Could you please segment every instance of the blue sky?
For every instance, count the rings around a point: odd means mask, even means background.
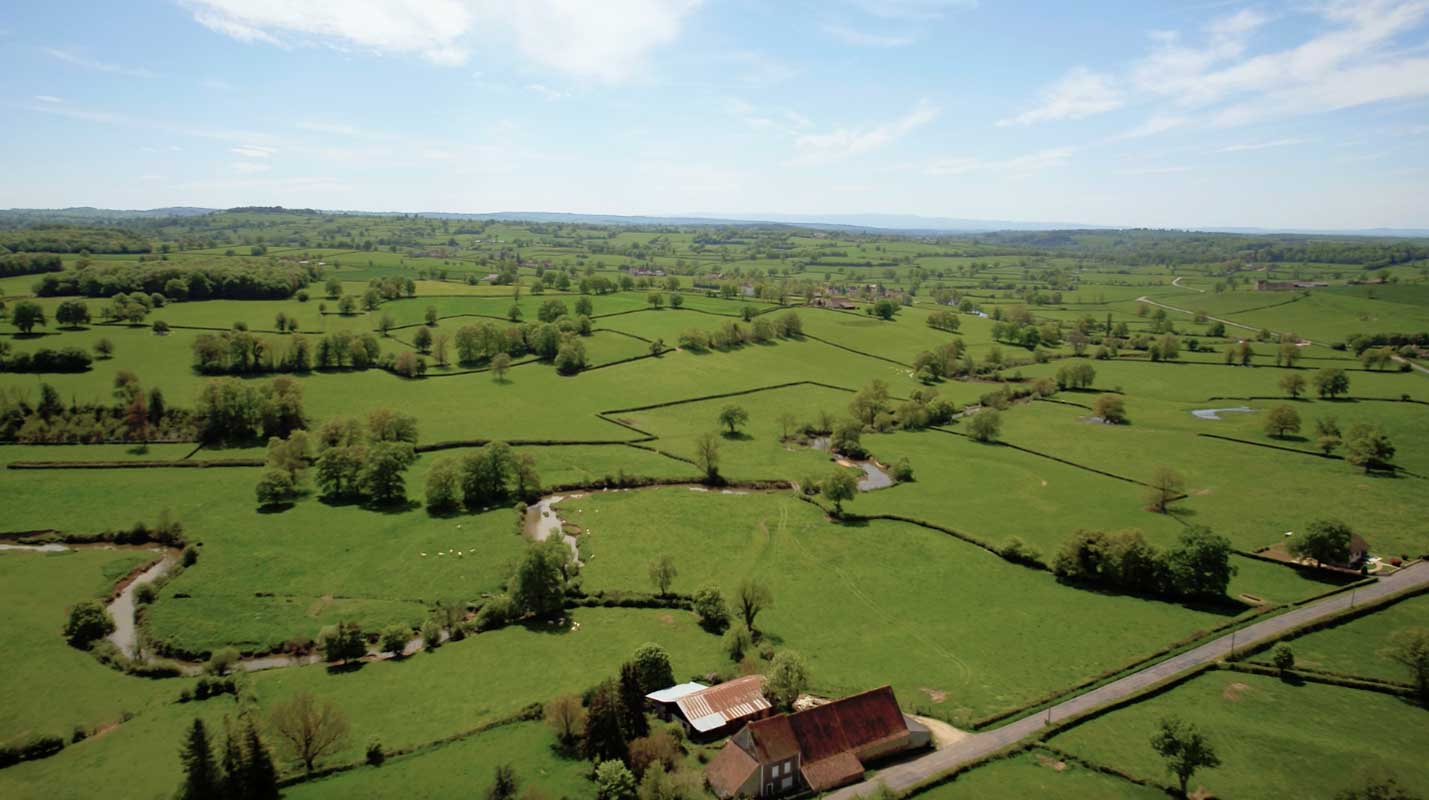
[[[1148,226],[1429,227],[1429,0],[1353,2],[996,2],[992,0],[520,0],[133,0],[127,3],[10,0],[0,12],[1,206],[283,205],[329,209],[467,211],[527,210],[646,214],[879,213]]]

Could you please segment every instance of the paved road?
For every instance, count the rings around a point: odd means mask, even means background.
[[[1050,718],[1054,721],[1078,715],[1129,696],[1197,667],[1220,660],[1229,653],[1233,641],[1238,649],[1277,638],[1292,628],[1332,616],[1349,608],[1399,592],[1429,584],[1429,562],[1419,562],[1395,575],[1349,593],[1342,593],[1259,622],[1120,679],[1052,707]],[[951,746],[883,770],[873,779],[841,789],[827,796],[828,800],[847,800],[860,795],[870,795],[881,782],[896,791],[903,791],[1034,735],[1043,729],[1049,715],[1044,712],[983,733],[975,734]]]

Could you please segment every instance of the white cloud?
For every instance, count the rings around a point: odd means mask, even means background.
[[[264,146],[252,145],[245,145],[237,147],[231,148],[231,152],[242,157],[249,158],[269,158],[277,152],[274,148]]]
[[[78,66],[97,71],[125,75],[130,77],[151,78],[156,77],[156,73],[144,68],[133,68],[106,62],[94,59],[68,49],[43,47],[42,52],[58,60]]]
[[[1178,166],[1168,166],[1137,168],[1117,171],[1119,175],[1134,176],[1162,175],[1167,174],[1178,174],[1192,171],[1193,167],[1176,165]]]
[[[936,118],[939,110],[924,101],[909,113],[895,120],[877,125],[857,128],[839,128],[823,133],[805,133],[797,135],[794,143],[796,152],[792,164],[814,164],[840,160],[881,148],[905,136],[912,131]]]
[[[1216,149],[1216,152],[1223,153],[1254,151],[1272,148],[1291,146],[1309,143],[1311,140],[1300,138],[1282,138],[1274,140],[1258,142],[1240,143],[1224,146]]]
[[[261,163],[257,163],[250,161],[241,161],[231,163],[231,168],[236,172],[248,174],[265,172],[271,169],[270,165]]]
[[[996,172],[1015,176],[1019,176],[1065,164],[1075,152],[1072,147],[1057,147],[1038,151],[1025,155],[1004,159],[954,158],[937,160],[926,166],[925,173],[936,176],[957,176],[977,172]]]
[[[554,101],[566,98],[567,94],[540,83],[532,83],[525,87],[527,90],[537,94],[549,101]]]
[[[975,8],[978,4],[978,0],[852,0],[852,5],[863,12],[876,17],[891,19],[925,21],[939,19],[947,12]]]
[[[828,23],[821,28],[829,36],[844,43],[856,46],[869,47],[900,47],[910,45],[917,41],[917,37],[910,34],[879,34],[861,30],[839,23]]]
[[[77,107],[67,104],[35,104],[22,107],[27,110],[92,123],[155,131],[170,134],[242,143],[272,140],[271,136],[260,132],[231,129],[219,129],[187,126],[146,117]],[[172,145],[169,149],[175,151],[181,150],[180,146]]]
[[[51,104],[61,104],[65,102],[62,98],[50,95],[37,95],[33,98],[40,102]]]
[[[1122,106],[1124,101],[1111,76],[1094,72],[1084,67],[1077,67],[1044,90],[1037,106],[1016,116],[998,121],[998,126],[1027,125],[1050,121],[1080,119],[1110,111]]]
[[[609,82],[629,80],[639,69],[650,52],[677,39],[685,19],[699,4],[699,0],[604,0],[598,4],[577,0],[522,0],[518,3],[493,0],[187,0],[197,22],[240,41],[285,45],[292,39],[348,46],[386,54],[414,54],[440,65],[463,65],[477,44],[510,44],[523,58],[539,66],[576,77]]]
[[[1421,96],[1429,91],[1424,59],[1407,58],[1388,47],[1395,38],[1416,28],[1429,12],[1426,0],[1372,0],[1356,3],[1339,0],[1315,7],[1324,30],[1299,44],[1285,49],[1247,56],[1250,36],[1271,20],[1255,11],[1245,11],[1211,22],[1200,46],[1187,46],[1176,33],[1158,35],[1159,48],[1131,68],[1133,83],[1146,94],[1166,98],[1182,107],[1204,107],[1233,101],[1236,105],[1214,113],[1214,124],[1236,125],[1271,117],[1328,111],[1382,100]]]
[[[1151,117],[1141,124],[1112,138],[1113,142],[1146,137],[1188,125],[1191,121],[1188,117],[1178,115],[1156,114]]]

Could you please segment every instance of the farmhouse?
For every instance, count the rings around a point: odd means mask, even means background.
[[[834,296],[827,296],[823,297],[817,297],[812,300],[810,304],[817,307],[846,310],[856,308],[856,304],[846,298]]]
[[[717,797],[772,797],[809,789],[821,793],[853,782],[862,777],[867,762],[931,744],[930,730],[903,715],[890,687],[886,686],[791,714],[783,714],[751,722],[733,736],[706,768],[706,780]]]
[[[646,701],[665,719],[678,719],[692,738],[713,739],[731,733],[749,720],[766,716],[772,707],[762,692],[763,677],[758,674],[739,678],[711,687],[696,683],[682,684],[647,694]]]

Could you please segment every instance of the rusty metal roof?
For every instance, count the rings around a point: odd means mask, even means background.
[[[771,708],[770,702],[762,695],[763,676],[752,675],[740,678],[686,695],[676,701],[678,708],[692,727],[701,732],[714,730],[732,722],[749,717]]]

